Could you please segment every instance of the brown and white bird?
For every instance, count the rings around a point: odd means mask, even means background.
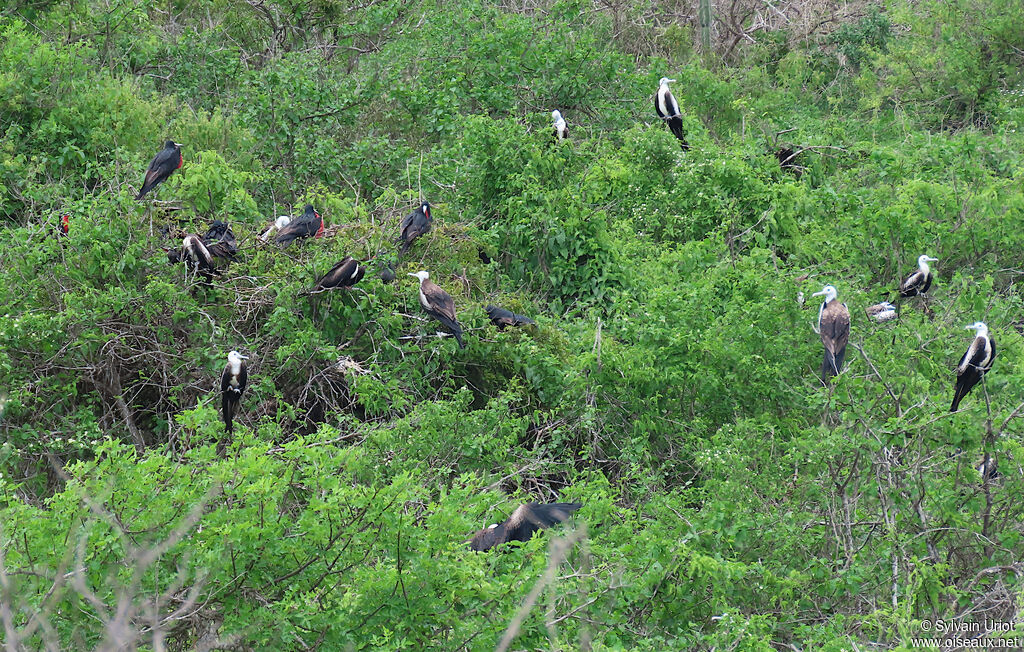
[[[415,211],[404,218],[400,224],[400,228],[399,241],[401,245],[400,253],[403,254],[408,250],[414,240],[428,232],[431,228],[432,224],[431,207],[429,202],[424,201]]]
[[[237,413],[242,395],[247,385],[247,367],[244,361],[248,358],[235,351],[231,351],[228,355],[228,362],[223,372],[221,381],[222,399],[222,415],[227,433],[231,434],[233,430],[233,418]]]
[[[201,274],[208,282],[216,272],[216,265],[212,254],[200,236],[193,234],[187,234],[183,236],[180,260],[190,266],[194,272]]]
[[[843,367],[850,329],[850,314],[846,305],[838,302],[836,289],[832,285],[827,285],[821,290],[811,296],[825,296],[824,300],[819,310],[818,323],[818,332],[821,338],[824,349],[821,377],[823,383],[828,384],[831,377],[839,374]]]
[[[348,289],[360,281],[365,273],[365,267],[351,257],[346,256],[319,279],[310,292],[316,293],[338,288]]]
[[[984,376],[992,367],[996,353],[996,348],[994,342],[990,336],[987,325],[983,322],[977,322],[964,328],[974,330],[976,334],[967,351],[961,359],[957,367],[957,377],[955,387],[955,393],[950,410],[956,413],[962,400]]]
[[[278,217],[265,228],[258,237],[260,241],[267,242],[272,235],[289,224],[291,220],[290,216],[283,215]]]
[[[168,139],[163,148],[152,160],[146,172],[143,185],[135,199],[140,200],[149,192],[166,179],[183,165],[183,157],[180,149],[182,145]]]
[[[310,237],[321,238],[324,234],[324,224],[320,215],[316,212],[311,204],[306,204],[303,215],[289,222],[283,227],[278,230],[278,234],[275,238],[276,243],[286,246],[296,239]]]
[[[867,307],[865,311],[868,317],[873,320],[880,323],[891,321],[897,317],[897,309],[893,304],[887,301],[886,301]]]
[[[519,506],[508,519],[499,524],[494,524],[476,533],[470,540],[471,549],[475,551],[486,551],[498,545],[512,541],[527,541],[540,529],[549,527],[566,520],[581,507],[582,503],[562,503],[542,504],[531,502]]]
[[[933,275],[928,264],[930,262],[935,262],[939,259],[930,257],[926,255],[921,255],[918,259],[918,268],[899,285],[898,292],[902,298],[909,298],[927,293],[930,288],[933,281]]]
[[[452,297],[435,283],[429,280],[429,274],[426,270],[407,274],[416,277],[420,280],[419,291],[419,298],[421,306],[425,312],[443,325],[456,339],[460,348],[465,348],[465,344],[462,336],[463,330],[456,317],[455,306]]]
[[[553,110],[551,114],[553,121],[553,129],[555,140],[560,141],[567,139],[569,137],[569,133],[566,122],[561,114],[559,110]]]
[[[492,324],[496,326],[501,331],[510,326],[531,325],[535,324],[534,320],[524,316],[516,314],[509,310],[492,305],[487,305],[485,310]]]

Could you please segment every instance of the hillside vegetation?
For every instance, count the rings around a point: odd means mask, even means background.
[[[712,2],[713,28],[703,35],[696,5],[658,0],[419,3],[403,0],[15,1],[0,8],[0,611],[7,650],[491,650],[506,637],[514,650],[878,650],[908,647],[938,619],[960,624],[1014,621],[1024,608],[1024,317],[1024,8],[1015,0],[893,0],[886,4]],[[583,503],[568,524],[488,552],[471,552],[466,538],[530,501]],[[239,257],[210,282],[167,259],[182,243],[176,229],[203,234],[213,219],[227,220],[239,239]],[[823,387],[816,296],[829,283],[852,313],[846,369]],[[993,368],[954,414],[949,412],[956,372],[976,321],[987,322],[998,350]],[[889,296],[925,252],[938,259],[930,295],[902,301],[899,321],[873,323],[863,309]],[[466,334],[464,350],[420,309],[415,272],[421,270],[452,296]],[[282,248],[256,239],[274,216],[299,214],[314,204],[329,233]],[[248,381],[230,438],[221,419],[221,374],[231,349],[248,355]],[[135,201],[147,164],[168,138],[183,144],[184,165],[144,200]],[[367,276],[351,290],[308,295],[316,279],[347,254],[367,263]],[[654,95],[661,77],[672,78],[690,148],[686,152],[654,112]],[[433,229],[397,257],[398,223],[425,199],[433,206]],[[537,326],[496,330],[483,310],[491,303],[534,318]],[[571,139],[553,143],[550,110],[564,114]],[[377,275],[390,264],[398,279],[386,284]],[[987,455],[999,473],[978,473]]]

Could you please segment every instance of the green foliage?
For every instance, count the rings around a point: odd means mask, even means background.
[[[1009,618],[1017,612],[1023,489],[1024,342],[1019,332],[1024,160],[1021,8],[1008,0],[894,2],[808,38],[769,29],[718,66],[694,61],[694,26],[663,18],[667,7],[635,2],[598,9],[575,0],[516,10],[507,5],[312,2],[105,4],[22,2],[0,11],[0,266],[0,548],[8,645],[44,649],[243,647],[249,649],[492,649],[538,585],[513,644],[518,649],[750,649],[843,649],[908,646],[927,619]],[[571,525],[486,555],[469,552],[464,539],[527,500],[583,502]],[[831,282],[853,315],[846,369],[825,389],[816,376],[822,354],[812,293]],[[181,245],[175,230],[203,233],[213,218],[231,222],[240,254],[208,282],[166,256]],[[970,341],[966,323],[987,321],[998,348],[995,368],[950,416],[953,370]],[[863,311],[892,292],[922,252],[939,258],[931,296],[901,302],[899,321],[877,325]],[[420,307],[413,272],[422,269],[452,296],[469,345],[462,351]],[[256,239],[268,219],[314,204],[330,233],[282,248]],[[220,419],[219,376],[232,349],[248,354],[249,383],[230,438]],[[132,201],[146,165],[166,137],[185,143],[184,166],[144,203]],[[659,77],[672,76],[691,148],[684,152],[650,105]],[[315,281],[347,254],[367,263],[366,277],[351,290],[310,293]],[[433,228],[398,257],[398,223],[424,199],[433,205]],[[496,331],[483,310],[491,303],[534,318],[536,326]],[[553,142],[549,112],[558,107],[569,121],[570,140]],[[976,468],[986,454],[998,462],[999,477],[983,479]],[[781,148],[793,150],[795,168],[779,167]],[[54,235],[62,213],[71,215],[68,236]],[[386,284],[376,274],[390,264],[398,278]]]

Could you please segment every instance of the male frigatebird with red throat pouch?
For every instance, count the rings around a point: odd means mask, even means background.
[[[302,215],[289,223],[279,230],[275,240],[276,244],[287,245],[299,238],[314,237],[319,238],[324,236],[324,225],[321,216],[316,212],[311,204],[307,204]]]

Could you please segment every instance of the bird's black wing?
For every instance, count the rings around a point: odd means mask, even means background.
[[[548,504],[528,503],[517,508],[505,523],[508,533],[507,540],[527,541],[537,530],[549,527],[568,519],[570,515],[581,507],[581,503],[556,503]]]

